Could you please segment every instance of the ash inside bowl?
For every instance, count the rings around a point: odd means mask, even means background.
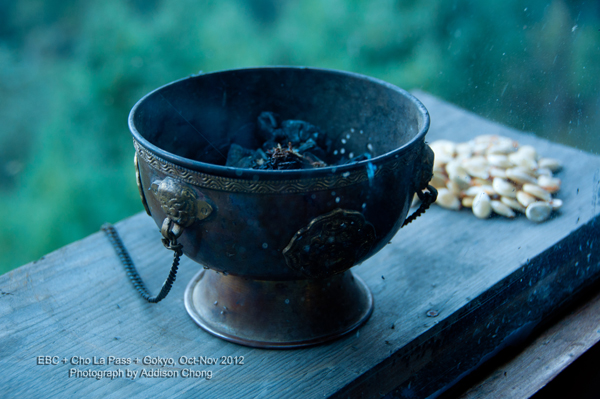
[[[226,166],[241,168],[268,170],[309,169],[357,162],[371,158],[370,152],[366,152],[350,159],[342,159],[333,163],[326,163],[335,154],[332,148],[334,143],[320,128],[302,120],[280,120],[279,115],[273,112],[263,112],[259,115],[254,133],[261,145],[257,148],[246,148],[236,144],[231,145],[228,152]]]

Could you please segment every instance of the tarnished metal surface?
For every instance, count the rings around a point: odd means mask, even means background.
[[[424,144],[422,152],[420,173],[417,175],[419,178],[417,185],[418,190],[425,190],[433,176],[434,154],[433,150],[428,146],[430,145]]]
[[[140,197],[144,208],[146,212],[151,217],[151,213],[148,207],[148,205],[145,196],[144,190],[142,186],[141,178],[139,169],[138,158],[138,153],[137,150],[134,156],[134,162],[136,178],[136,181]]]
[[[368,223],[360,212],[337,209],[327,214],[320,216],[312,220],[307,226],[296,233],[286,248],[282,252],[289,267],[298,270],[308,277],[313,278],[325,278],[345,271],[362,261],[369,252],[376,237],[375,227]]]
[[[368,319],[373,309],[373,298],[368,288],[361,279],[348,272],[324,279],[298,280],[281,282],[258,280],[248,280],[241,277],[222,275],[210,270],[202,270],[189,282],[184,295],[184,301],[187,311],[196,323],[212,334],[229,341],[244,345],[265,348],[293,348],[313,345],[336,339],[358,327]]]

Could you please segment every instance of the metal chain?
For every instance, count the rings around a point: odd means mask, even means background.
[[[436,201],[438,193],[436,189],[432,186],[428,184],[427,189],[428,191],[424,192],[422,191],[418,191],[417,194],[421,201],[421,204],[417,210],[405,220],[402,227],[403,227],[410,223],[423,214],[429,207],[432,204]]]
[[[127,251],[118,233],[112,224],[106,223],[100,229],[106,234],[122,263],[126,271],[127,275],[136,289],[144,299],[151,303],[158,303],[168,295],[176,278],[181,255],[183,254],[182,249],[182,245],[177,243],[177,239],[173,234],[169,239],[163,238],[163,244],[169,249],[174,251],[174,257],[172,266],[169,274],[162,286],[160,293],[156,296],[152,296],[146,287]]]

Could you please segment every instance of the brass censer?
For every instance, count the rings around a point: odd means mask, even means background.
[[[430,122],[428,112],[418,100],[404,90],[379,80],[352,73],[303,67],[266,67],[224,71],[188,77],[155,90],[140,100],[130,112],[129,123],[136,151],[136,170],[141,198],[148,213],[160,228],[166,246],[176,252],[171,279],[162,287],[167,295],[181,253],[204,266],[188,285],[185,294],[185,306],[192,319],[205,330],[223,339],[244,345],[266,348],[287,348],[307,346],[335,339],[355,329],[368,319],[373,309],[373,298],[366,284],[348,269],[377,253],[402,226],[424,211],[438,193],[427,185],[432,175],[433,153],[424,141]],[[305,120],[319,127],[331,140],[333,148],[330,165],[348,154],[370,153],[370,158],[361,161],[306,170],[259,170],[224,166],[231,144],[252,147],[257,115],[266,110],[274,112],[286,119]],[[421,208],[407,220],[407,214],[415,192],[423,201]],[[138,275],[132,281],[142,292],[143,284]]]

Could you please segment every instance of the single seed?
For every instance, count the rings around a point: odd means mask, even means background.
[[[450,182],[454,183],[459,189],[459,191],[465,190],[469,188],[470,187],[469,183],[470,179],[468,175],[464,174],[465,175],[454,175],[450,176]]]
[[[471,176],[483,179],[489,179],[489,171],[488,173],[489,166],[487,160],[482,156],[476,156],[471,158],[462,160],[462,165],[465,171]]]
[[[545,190],[542,188],[536,185],[530,184],[524,184],[523,187],[523,191],[532,195],[544,201],[549,201],[552,199],[550,193]]]
[[[561,180],[559,178],[551,177],[544,175],[540,175],[537,180],[537,185],[539,186],[550,193],[555,193],[559,191],[560,189],[561,184]]]
[[[552,210],[551,205],[547,202],[539,201],[531,204],[527,207],[526,212],[526,217],[530,220],[537,223],[545,221],[549,216]]]
[[[462,193],[464,195],[470,197],[474,197],[478,195],[479,193],[484,192],[483,186],[474,186],[470,187]]]
[[[464,175],[467,173],[466,171],[461,165],[460,161],[454,160],[452,160],[446,164],[445,169],[446,174],[451,178],[456,175]]]
[[[479,186],[472,186],[463,192],[463,195],[467,196],[471,196],[474,197],[480,193],[483,192],[487,193],[490,196],[494,196],[495,192],[492,186],[488,185],[481,185]]]
[[[515,166],[518,166],[526,169],[532,171],[536,170],[539,167],[536,161],[527,157],[517,152],[508,156],[509,161]]]
[[[441,175],[437,173],[434,173],[433,177],[430,182],[429,184],[431,184],[434,188],[438,189],[445,188],[446,186],[446,179]]]
[[[494,178],[492,184],[493,190],[501,196],[504,196],[514,198],[516,197],[516,192],[517,190],[515,186],[509,182],[503,179],[499,178]]]
[[[521,184],[529,183],[532,184],[537,184],[537,180],[528,173],[522,168],[518,167],[506,169],[506,176],[514,182]]]
[[[548,168],[542,167],[538,167],[538,168],[536,171],[536,176],[540,177],[538,176],[544,175],[549,177],[553,177],[553,175],[552,171]]]
[[[477,195],[473,201],[472,208],[473,214],[477,217],[481,219],[487,219],[490,215],[492,210],[491,205],[491,201],[489,195],[484,192],[482,192]]]
[[[521,154],[522,157],[527,158],[534,160],[534,161],[538,159],[538,155],[537,152],[533,146],[529,145],[523,145],[516,151]]]
[[[512,209],[519,212],[524,213],[526,209],[519,203],[516,199],[502,196],[500,199],[500,201]]]
[[[458,199],[450,190],[442,188],[442,189],[438,190],[438,195],[437,199],[435,203],[444,208],[452,210],[460,210],[460,202]]]
[[[514,218],[516,215],[513,210],[503,203],[499,201],[495,200],[492,200],[491,203],[492,210],[497,214],[510,218]]]
[[[563,202],[561,199],[553,198],[549,203],[553,210],[557,210],[561,208],[563,204]]]
[[[559,160],[551,158],[543,158],[539,159],[538,164],[540,168],[547,168],[553,172],[557,172],[562,169],[563,165],[562,164]]]
[[[532,203],[537,201],[537,199],[533,196],[523,191],[518,191],[516,195],[517,201],[525,208]]]

